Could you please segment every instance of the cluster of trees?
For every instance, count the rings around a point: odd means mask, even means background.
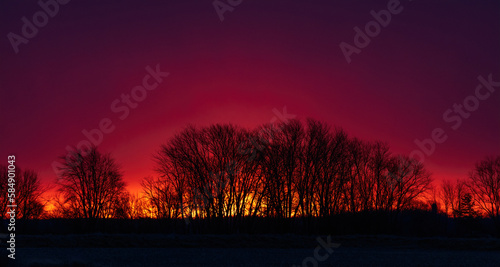
[[[285,218],[304,216],[329,216],[340,213],[379,210],[399,210],[411,208],[424,193],[431,188],[431,177],[422,164],[406,156],[390,154],[388,144],[381,142],[369,142],[350,137],[340,128],[332,129],[324,123],[312,120],[303,123],[297,119],[276,125],[267,125],[251,130],[232,125],[214,125],[202,128],[189,126],[162,146],[155,158],[159,177],[145,179],[142,184],[153,213],[156,217],[165,218],[192,217],[196,218],[258,216]]]
[[[163,144],[155,155],[157,177],[147,177],[142,180],[142,196],[127,193],[120,168],[110,154],[103,154],[93,147],[86,151],[79,151],[70,156],[61,157],[61,164],[51,217],[75,218],[206,218],[230,218],[253,217],[281,218],[304,217],[326,217],[338,214],[371,211],[397,211],[420,208],[433,190],[431,176],[421,163],[404,155],[392,155],[387,144],[379,141],[369,142],[350,136],[340,128],[333,128],[324,123],[311,119],[304,122],[295,120],[248,129],[229,124],[217,124],[201,128],[189,126]],[[484,159],[477,164],[467,180],[459,180],[454,183],[444,181],[439,191],[439,199],[430,200],[441,204],[442,211],[455,217],[472,217],[480,215],[500,218],[500,157]],[[44,205],[41,196],[44,191],[35,171],[18,171],[17,196],[20,218],[40,218]],[[0,166],[0,190],[6,192],[7,175],[6,166]],[[5,216],[6,196],[0,194],[1,214]]]
[[[444,212],[455,217],[474,217],[481,214],[493,218],[500,219],[500,156],[496,157],[489,157],[477,163],[474,169],[469,175],[468,180],[458,180],[454,182],[444,181],[441,188],[441,197]]]

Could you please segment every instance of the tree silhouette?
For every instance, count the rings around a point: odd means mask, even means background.
[[[119,204],[125,202],[123,199],[125,192],[125,184],[118,166],[110,154],[101,154],[96,147],[92,147],[89,151],[76,151],[71,158],[61,157],[63,161],[60,170],[60,177],[57,183],[60,197],[57,201],[57,207],[64,217],[75,218],[108,218],[116,216],[119,208]]]
[[[147,177],[141,181],[141,186],[142,186],[145,199],[147,200],[150,207],[151,208],[147,211],[151,214],[156,218],[175,218],[178,216],[178,212],[180,211],[176,197],[176,194],[168,180],[164,178],[159,178]]]
[[[479,207],[488,217],[499,219],[500,217],[500,156],[495,157],[488,157],[485,159],[476,163],[474,170],[470,173],[467,185],[474,199],[476,200]]]
[[[8,181],[8,177],[7,166],[3,165],[0,165],[0,191],[5,193],[0,194],[1,216],[4,217],[8,209],[7,204],[16,204],[16,217],[18,218],[33,219],[40,218],[43,212],[46,203],[42,200],[42,195],[48,188],[42,185],[37,173],[34,171],[29,169],[23,170],[19,168],[16,168],[15,175],[15,203],[9,203],[9,198],[7,197]]]
[[[140,196],[138,193],[134,194],[129,193],[129,197],[128,199],[129,213],[128,218],[133,219],[139,219],[144,218],[151,217],[147,212],[147,200],[144,196]]]
[[[431,188],[432,179],[430,174],[420,162],[407,156],[398,156],[392,158],[391,168],[389,166],[389,172],[393,180],[393,184],[391,196],[393,209],[400,211],[410,207],[413,201],[415,201],[423,194]]]
[[[471,218],[477,216],[477,215],[474,208],[474,201],[472,197],[472,193],[466,192],[461,196],[457,209],[453,211],[456,215],[456,217],[465,218]]]
[[[441,188],[441,198],[444,205],[445,212],[454,216],[455,217],[461,217],[461,209],[463,206],[464,195],[469,194],[465,181],[461,180],[458,180],[454,183],[447,181],[443,181]]]
[[[288,123],[280,123],[277,128],[267,127],[274,130],[265,133],[264,139],[268,142],[263,153],[264,157],[261,163],[264,175],[266,191],[265,200],[266,212],[267,216],[282,218],[290,218],[297,204],[297,197],[295,194],[300,173],[301,169],[302,149],[304,138],[304,130],[302,124],[296,120],[292,120]]]

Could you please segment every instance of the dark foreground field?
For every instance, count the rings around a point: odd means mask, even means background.
[[[280,235],[136,235],[114,234],[90,234],[88,235],[43,235],[23,236],[18,238],[15,266],[294,266],[300,266],[307,261],[307,266],[342,266],[500,266],[500,240],[491,238],[458,238],[454,239],[444,238],[411,238],[391,236],[341,236],[331,237],[331,243],[341,244],[330,254],[322,247],[319,251],[319,258],[315,256],[315,248],[319,246],[318,236]],[[322,240],[327,241],[329,237],[321,236]]]

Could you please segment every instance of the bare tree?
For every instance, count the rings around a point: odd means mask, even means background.
[[[443,204],[443,208],[445,213],[449,215],[451,215],[452,214],[453,206],[452,207],[455,197],[455,195],[454,186],[451,181],[447,180],[444,180],[441,184],[440,197]]]
[[[500,156],[496,157],[488,157],[476,164],[474,170],[470,173],[467,185],[477,204],[482,211],[488,216],[492,218],[500,218]]]
[[[45,204],[42,201],[42,195],[47,189],[47,187],[42,185],[37,173],[33,170],[25,169],[27,170],[21,171],[16,184],[17,188],[16,190],[18,194],[16,201],[18,202],[17,209],[18,207],[18,214],[19,218],[34,219],[38,218],[42,215]]]
[[[347,206],[342,204],[349,201],[343,201],[344,193],[347,187],[348,181],[348,175],[350,171],[349,158],[349,152],[348,152],[350,140],[346,132],[339,128],[338,128],[330,132],[331,136],[330,141],[327,147],[327,155],[323,172],[319,181],[318,180],[319,188],[318,192],[319,212],[319,216],[329,216],[347,210]]]
[[[464,180],[459,179],[453,183],[448,180],[443,181],[441,188],[441,199],[444,205],[444,209],[446,213],[455,217],[460,217],[461,211],[463,205],[462,201],[465,195],[469,193],[469,191]]]
[[[356,212],[368,209],[372,198],[371,189],[372,185],[368,175],[369,169],[370,154],[371,146],[366,142],[357,138],[354,138],[350,140],[348,147],[347,162],[347,177],[346,190],[344,190],[344,201],[349,212]]]
[[[388,200],[390,199],[391,190],[391,186],[387,178],[388,173],[391,162],[391,155],[389,151],[389,144],[379,141],[371,144],[371,154],[369,162],[369,174],[370,176],[369,180],[371,185],[371,189],[373,196],[371,206],[372,209],[377,210],[387,210],[388,206],[390,205]]]
[[[175,191],[167,179],[163,178],[158,178],[146,177],[141,181],[141,185],[143,190],[144,197],[149,204],[149,208],[148,212],[155,218],[177,218],[179,212],[179,208]]]
[[[15,175],[15,203],[11,203],[17,205],[16,210],[16,214],[17,218],[34,219],[40,218],[43,212],[46,203],[42,200],[42,195],[49,187],[42,185],[37,173],[34,171],[29,169],[23,170],[19,168],[16,168]],[[4,218],[9,200],[7,196],[8,181],[7,166],[3,165],[0,165],[0,189],[2,193],[0,197],[1,210],[2,218]]]
[[[213,172],[210,165],[210,154],[208,150],[202,143],[203,136],[201,131],[197,128],[193,126],[188,126],[183,131],[176,135],[165,144],[162,145],[155,156],[156,168],[162,179],[163,186],[173,188],[176,194],[178,206],[181,210],[181,217],[185,214],[189,217],[194,216],[206,217],[210,218],[214,209],[213,204]]]
[[[287,218],[292,217],[298,203],[296,191],[299,176],[300,176],[303,145],[305,133],[303,125],[297,120],[291,120],[287,123],[283,122],[274,127],[265,127],[272,130],[266,132],[265,139],[268,143],[264,152],[263,151],[264,158],[262,162],[264,172],[267,191],[266,200],[266,211],[268,216],[283,218]]]
[[[312,216],[327,212],[325,207],[330,197],[325,194],[328,189],[322,187],[323,183],[327,183],[328,178],[326,177],[329,162],[327,161],[330,142],[332,142],[332,137],[329,132],[329,128],[326,124],[310,119],[307,122],[307,128],[304,139],[302,151],[299,163],[299,171],[297,172],[296,185],[298,204],[295,209],[295,214],[300,214],[303,216]]]
[[[423,164],[406,156],[393,156],[388,178],[391,182],[392,188],[391,198],[392,208],[399,211],[409,208],[413,201],[417,200],[420,196],[431,188],[432,179],[430,173],[424,168]]]
[[[62,167],[60,167],[60,177],[57,182],[58,190],[61,194],[61,198],[58,203],[57,208],[61,209],[61,214],[67,217],[78,218],[109,218],[115,216],[117,211],[116,203],[119,203],[125,192],[125,185],[119,167],[110,154],[101,154],[96,147],[92,147],[89,151],[77,151],[71,158],[61,157],[62,163]]]
[[[130,200],[131,197],[129,192],[125,191],[123,191],[115,198],[113,202],[109,203],[109,210],[111,210],[112,211],[111,218],[124,219],[132,219],[132,208]]]
[[[128,198],[129,204],[128,204],[130,208],[128,217],[131,219],[137,219],[146,218],[148,217],[147,210],[146,199],[138,194],[132,194],[130,193]]]

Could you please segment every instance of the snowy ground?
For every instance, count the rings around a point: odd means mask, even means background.
[[[333,237],[332,241],[340,243],[339,247],[333,249],[331,255],[323,248],[319,249],[315,259],[315,249],[319,244],[316,236],[270,235],[251,236],[247,235],[226,236],[214,235],[189,236],[169,235],[97,235],[25,236],[20,238],[16,252],[15,266],[169,266],[300,266],[308,260],[307,266],[340,266],[500,266],[500,239],[405,238],[388,236],[353,236]]]
[[[83,248],[23,248],[18,251],[17,266],[133,266],[289,266],[296,265],[301,266],[304,259],[313,255],[313,249],[239,248]],[[496,251],[483,252],[475,251],[445,251],[411,250],[364,248],[344,248],[340,247],[323,262],[319,262],[318,266],[500,266],[500,252]],[[311,262],[308,266],[314,266]]]

